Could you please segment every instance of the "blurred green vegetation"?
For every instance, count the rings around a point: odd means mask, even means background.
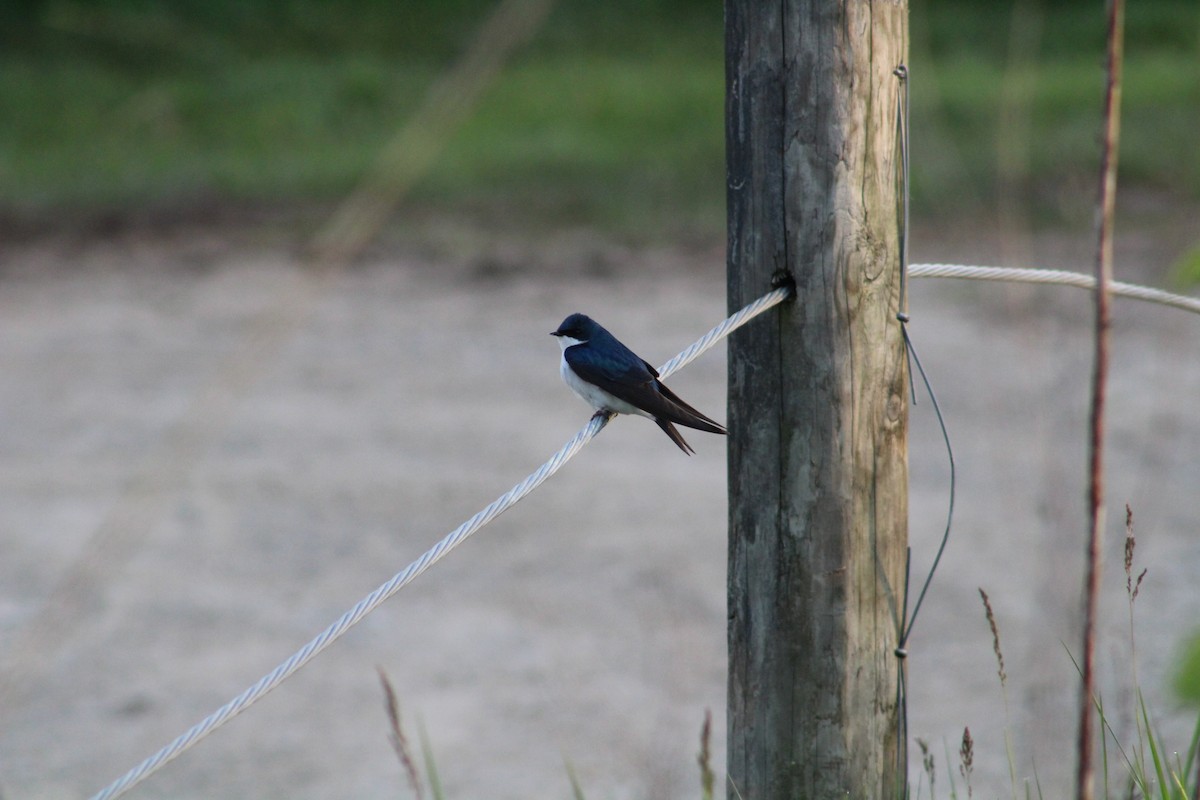
[[[47,220],[97,209],[132,209],[223,200],[278,205],[333,201],[349,191],[437,77],[463,49],[494,3],[484,0],[396,3],[389,0],[10,0],[0,13],[0,210]],[[641,237],[722,231],[724,196],[722,7],[694,0],[562,0],[531,45],[521,50],[408,202],[527,228],[577,223]],[[910,20],[914,199],[917,214],[989,213],[1000,203],[1019,204],[1040,220],[1090,214],[1097,161],[1104,40],[1104,2],[912,0]],[[1121,182],[1200,200],[1200,4],[1192,0],[1142,0],[1128,5]]]

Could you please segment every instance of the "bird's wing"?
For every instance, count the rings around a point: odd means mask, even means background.
[[[622,358],[620,353],[609,355],[598,353],[593,349],[576,346],[564,350],[564,358],[577,375],[617,398],[658,417],[689,427],[714,433],[725,433],[725,429],[686,404],[657,379],[655,369],[637,356]]]
[[[615,350],[611,352],[601,352],[594,348],[577,345],[566,349],[563,354],[567,363],[580,377],[617,397],[640,407],[634,398],[647,391],[655,379],[655,375],[642,360],[631,354]]]

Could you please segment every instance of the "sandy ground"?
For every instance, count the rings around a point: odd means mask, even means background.
[[[184,236],[22,244],[0,260],[0,561],[0,794],[7,800],[80,797],[98,790],[259,678],[448,531],[535,468],[586,421],[589,411],[558,381],[558,348],[548,334],[569,311],[588,311],[652,361],[663,362],[724,315],[720,250],[628,252],[595,243],[484,259],[381,255],[321,281],[309,279],[287,248],[236,246],[194,232]],[[404,775],[389,747],[376,666],[395,683],[410,738],[423,722],[449,798],[569,798],[568,762],[590,798],[697,798],[696,750],[705,709],[713,709],[720,767],[725,686],[725,443],[718,437],[690,434],[698,455],[687,459],[647,420],[621,418],[543,488],[462,546],[275,692],[136,789],[134,798],[391,798],[408,796]],[[912,333],[944,407],[960,469],[954,534],[910,646],[910,731],[933,749],[939,795],[946,797],[963,726],[975,737],[975,797],[1010,796],[1004,729],[1010,726],[1018,783],[1036,772],[1046,797],[1066,796],[1073,760],[1075,628],[1083,538],[1084,437],[1090,360],[1088,296],[1077,291],[924,281],[912,286]],[[1137,565],[1149,569],[1136,608],[1139,679],[1173,749],[1185,747],[1189,720],[1171,700],[1166,679],[1179,641],[1200,619],[1195,577],[1200,568],[1200,319],[1172,310],[1118,303],[1111,391],[1104,687],[1117,729],[1129,734],[1131,698],[1122,546],[1125,502],[1136,511]],[[947,497],[947,461],[927,402],[913,409],[911,447],[913,575],[924,575],[942,531]],[[723,347],[675,376],[672,387],[702,410],[723,418]],[[1045,235],[1025,241],[1028,256],[1049,267],[1089,269],[1087,241]],[[943,236],[936,247],[914,245],[914,260],[1013,261],[991,242]],[[1008,675],[1007,714],[977,587],[988,590],[1000,624]],[[1130,280],[1155,275],[1153,240],[1124,248],[1144,268]]]

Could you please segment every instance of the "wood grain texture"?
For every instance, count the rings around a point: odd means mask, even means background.
[[[898,311],[897,80],[892,71],[906,60],[907,8],[904,3],[726,1],[728,297],[731,310],[764,293],[780,270],[792,274],[797,300],[734,335],[729,347],[729,732],[728,747],[729,795],[755,799],[893,796],[903,779],[896,769],[896,665],[907,538],[906,375]]]

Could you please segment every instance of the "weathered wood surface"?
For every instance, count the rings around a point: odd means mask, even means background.
[[[729,348],[729,729],[728,746],[729,796],[756,799],[894,796],[905,777],[897,772],[896,662],[907,538],[906,367],[898,322],[897,80],[892,71],[906,60],[907,4],[827,1],[772,3],[726,0],[728,222],[728,302],[732,310],[765,292],[778,271],[788,271],[796,280],[797,300],[734,335]]]

